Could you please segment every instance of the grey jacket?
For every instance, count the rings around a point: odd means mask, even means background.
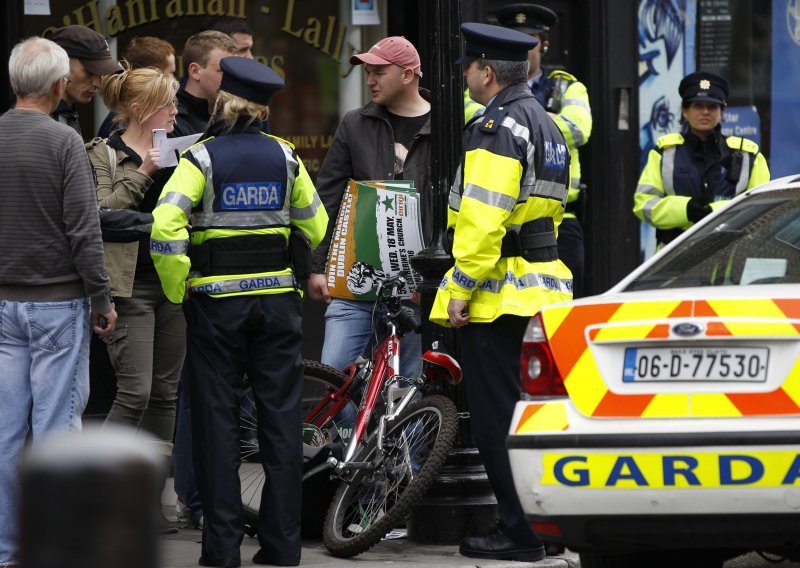
[[[394,136],[385,106],[369,103],[363,107],[348,112],[340,123],[318,175],[315,185],[329,216],[329,223],[325,238],[313,252],[313,273],[324,273],[331,237],[348,179],[363,180],[378,180],[393,179],[395,162]],[[404,178],[414,180],[417,191],[421,194],[430,190],[430,120],[429,118],[413,140],[404,164]],[[423,213],[422,222],[426,243],[430,234],[429,222]],[[426,100],[430,100],[430,92],[420,88],[420,93]]]

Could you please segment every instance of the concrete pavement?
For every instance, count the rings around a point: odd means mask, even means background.
[[[525,568],[579,568],[577,555],[569,552],[561,556],[549,558],[535,563],[471,559],[459,555],[457,546],[427,545],[418,545],[405,539],[384,540],[368,551],[351,559],[341,559],[330,556],[321,541],[304,542],[300,566],[309,566],[339,568],[388,568],[418,568],[424,566],[500,568],[504,567]],[[200,552],[200,530],[181,529],[179,533],[161,537],[162,561],[161,568],[181,568],[196,567]],[[259,547],[256,538],[246,537],[241,547],[242,567],[257,566],[250,561]]]

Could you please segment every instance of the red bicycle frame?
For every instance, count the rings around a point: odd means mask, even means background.
[[[344,461],[348,462],[354,455],[359,443],[363,438],[383,386],[398,375],[399,361],[400,338],[394,325],[390,323],[390,332],[374,351],[371,360],[360,358],[343,369],[348,376],[340,390],[328,392],[307,414],[304,421],[323,429],[343,410],[353,397],[351,393],[359,395],[363,382],[368,380],[368,387],[362,398],[359,408],[353,435],[348,446]],[[428,380],[435,380],[438,373],[444,373],[445,380],[451,384],[459,384],[462,379],[462,371],[456,360],[450,355],[433,350],[427,350],[423,356],[423,377]],[[395,410],[393,396],[388,395],[389,413],[394,415],[399,414],[412,397],[406,395],[400,402],[401,406]]]

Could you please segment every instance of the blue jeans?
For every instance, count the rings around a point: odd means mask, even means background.
[[[47,433],[80,429],[82,413],[87,403],[89,391],[89,374],[90,306],[87,298],[49,302],[17,302],[0,300],[0,447],[3,453],[0,463],[0,564],[17,561],[17,514],[19,485],[18,474],[19,460],[29,433],[33,443],[38,443]]]
[[[374,302],[333,299],[327,308],[325,316],[325,334],[321,362],[338,369],[342,369],[361,355],[369,358],[377,344],[376,337],[370,335]],[[401,338],[400,349],[400,375],[407,377],[419,377],[422,370],[422,357],[421,335],[411,332]],[[387,326],[380,321],[376,328],[377,340],[381,340],[387,332]],[[414,304],[406,304],[414,309],[416,319],[420,321],[420,307]]]

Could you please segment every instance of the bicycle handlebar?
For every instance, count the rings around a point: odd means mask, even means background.
[[[400,288],[405,286],[408,273],[407,271],[401,271],[396,276],[388,277],[379,282],[376,292],[377,296],[384,299],[388,299],[397,297]]]

